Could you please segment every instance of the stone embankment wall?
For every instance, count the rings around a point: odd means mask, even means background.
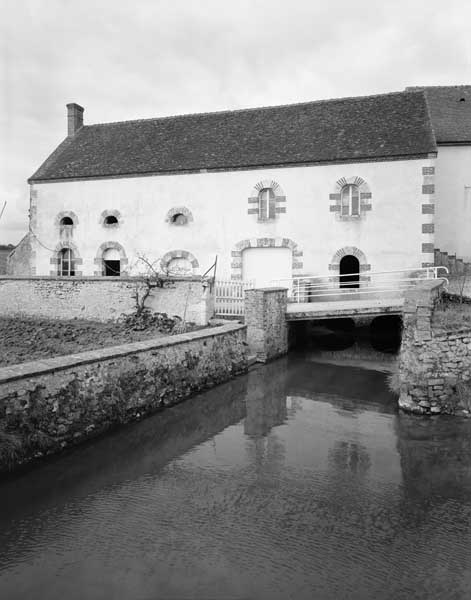
[[[0,277],[0,314],[63,319],[79,318],[103,321],[116,320],[120,315],[135,312],[135,292],[142,294],[145,289],[145,285],[140,278],[124,277],[72,277],[68,278],[54,277]],[[171,279],[165,287],[153,289],[146,303],[154,311],[166,313],[171,316],[176,315],[198,325],[206,325],[213,314],[213,299],[210,286],[199,277]]]
[[[229,324],[189,333],[12,366],[0,370],[0,430],[10,434],[15,442],[16,462],[26,462],[37,456],[55,452],[67,446],[91,437],[116,425],[128,422],[164,407],[172,405],[201,390],[209,388],[247,370],[246,326],[238,324]],[[5,462],[0,469],[6,470]]]
[[[245,322],[247,326],[247,336],[251,354],[256,356],[257,361],[265,362],[286,354],[288,350],[288,326],[286,320],[287,296],[287,288],[261,288],[246,290],[245,295]]]
[[[404,322],[402,343],[399,358],[399,378],[400,392],[399,405],[403,410],[419,414],[469,414],[471,406],[471,397],[468,401],[459,391],[471,380],[471,330],[447,332],[435,332],[432,327],[432,317],[435,304],[443,287],[443,282],[426,282],[419,288],[408,294],[404,309]]]

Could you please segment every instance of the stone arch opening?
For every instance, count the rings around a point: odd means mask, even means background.
[[[121,272],[121,266],[120,255],[118,251],[114,248],[109,248],[103,252],[102,261],[103,259],[103,276],[119,276]]]
[[[121,213],[117,210],[113,209],[109,209],[111,210],[106,210],[101,213],[99,221],[102,226],[108,228],[116,228],[120,226],[122,221]]]
[[[243,240],[237,243],[231,253],[232,258],[231,265],[231,279],[236,280],[240,280],[244,279],[244,251],[252,249],[272,249],[271,254],[275,257],[276,249],[288,249],[291,251],[289,272],[284,277],[294,277],[302,274],[303,264],[303,253],[294,241],[288,238],[257,238]],[[259,264],[263,267],[262,262]]]
[[[356,256],[347,254],[341,258],[339,265],[339,288],[359,288],[360,282],[360,262]]]
[[[68,240],[59,242],[54,249],[54,253],[50,260],[50,264],[55,268],[49,272],[51,276],[81,276],[83,271],[77,270],[77,267],[83,263],[77,247],[72,241]]]
[[[174,207],[168,211],[165,221],[170,224],[179,226],[186,225],[193,221],[193,216],[190,210],[182,205],[178,207]]]
[[[123,267],[129,263],[123,247],[117,242],[109,241],[102,243],[98,249],[94,262],[100,270],[95,271],[94,275],[99,276],[119,276],[123,274]]]
[[[161,267],[163,271],[172,276],[187,276],[196,275],[199,267],[198,260],[189,252],[185,250],[173,250],[164,255],[161,260]]]
[[[347,246],[336,251],[329,265],[329,270],[335,273],[340,273],[340,263],[343,257],[350,255],[359,260],[359,269],[356,271],[360,273],[359,281],[369,281],[369,276],[362,274],[371,270],[371,266],[368,262],[366,256],[359,248],[355,247]]]

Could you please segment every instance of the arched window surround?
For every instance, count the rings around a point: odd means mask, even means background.
[[[275,221],[278,215],[286,212],[286,197],[284,192],[280,185],[275,180],[269,179],[264,179],[256,184],[252,190],[248,200],[248,206],[247,213],[251,215],[257,215],[258,222],[271,222]]]
[[[365,180],[358,176],[354,176],[347,178],[343,177],[336,181],[333,192],[329,194],[330,206],[330,212],[335,213],[337,219],[343,221],[355,221],[365,216],[368,211],[372,210],[372,194],[368,185]]]
[[[266,238],[248,239],[242,240],[236,244],[234,248],[231,252],[232,261],[231,262],[231,280],[242,280],[242,252],[247,249],[252,248],[276,247],[292,249],[292,271],[293,277],[301,275],[304,266],[303,259],[303,251],[299,249],[297,243],[288,238]]]
[[[337,250],[333,256],[329,265],[329,270],[339,274],[340,270],[340,262],[343,257],[350,255],[358,259],[359,263],[359,269],[360,273],[371,271],[371,266],[368,262],[367,258],[363,251],[356,247],[347,246]],[[360,275],[360,282],[365,281],[369,281],[370,277],[366,275]],[[332,281],[337,281],[339,277],[335,277]]]
[[[199,265],[198,261],[193,254],[185,250],[174,250],[166,253],[161,259],[161,267],[163,272],[167,271],[170,264],[173,259],[187,259],[191,263],[192,271],[192,275],[198,274]]]
[[[165,221],[171,225],[182,226],[186,225],[194,221],[191,211],[187,208],[183,206],[178,206],[170,209],[167,213]],[[184,221],[181,219],[177,221],[179,215],[183,215]]]
[[[78,266],[82,265],[83,261],[79,254],[77,246],[69,240],[60,242],[55,247],[53,255],[50,260],[50,264],[55,268],[50,270],[50,276],[67,276],[62,274],[62,270],[61,267],[63,263],[63,250],[70,250],[71,254],[71,262],[69,270],[74,275],[68,275],[78,277],[82,276],[82,271],[77,269]]]
[[[72,211],[61,211],[56,215],[55,220],[55,226],[59,228],[66,227],[75,227],[79,224],[79,220],[76,214]],[[73,224],[66,225],[62,224],[63,219],[71,219]]]
[[[113,241],[108,241],[101,244],[98,249],[95,257],[94,262],[97,267],[97,269],[94,273],[95,276],[105,276],[105,266],[103,261],[103,257],[106,251],[109,250],[114,249],[118,251],[120,258],[120,275],[124,275],[126,271],[122,268],[128,264],[128,259],[122,245],[117,242]]]
[[[103,211],[100,216],[99,220],[99,224],[108,229],[116,229],[122,225],[122,216],[119,210],[113,209],[109,209]],[[117,222],[113,223],[107,223],[106,221],[108,217],[114,217]]]

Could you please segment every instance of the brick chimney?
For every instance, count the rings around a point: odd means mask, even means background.
[[[83,116],[84,108],[79,105],[75,103],[68,103],[67,106],[68,128],[68,136],[70,137],[74,135],[83,125]]]

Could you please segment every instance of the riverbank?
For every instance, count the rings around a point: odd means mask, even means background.
[[[171,333],[175,321],[171,319],[157,321],[147,323],[145,329],[138,330],[133,328],[132,324],[124,322],[103,322],[77,319],[61,320],[34,318],[6,317],[0,317],[0,368],[35,360],[63,356],[76,353],[146,340],[160,338]]]
[[[54,453],[104,432],[120,424],[124,424],[181,401],[202,390],[210,388],[247,370],[247,354],[246,327],[239,324],[227,324],[221,326],[131,343],[9,366],[0,369],[0,472],[8,470],[42,456]]]

